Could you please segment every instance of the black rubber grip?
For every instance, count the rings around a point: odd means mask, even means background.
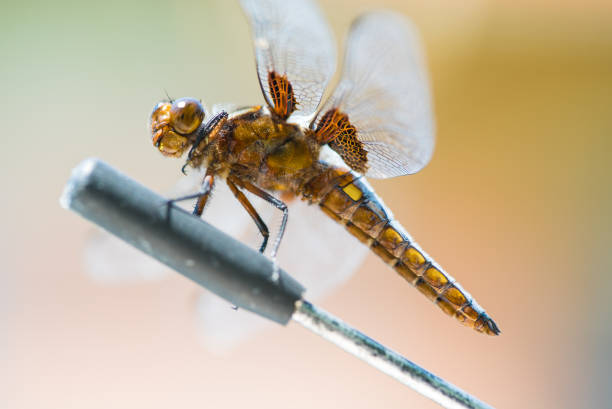
[[[245,309],[285,325],[290,319],[296,307],[295,302],[301,298],[304,288],[283,270],[275,273],[271,261],[253,249],[234,239],[200,219],[175,206],[166,206],[167,199],[151,191],[98,159],[87,159],[75,168],[61,199],[63,206],[72,210],[230,302],[237,307]]]

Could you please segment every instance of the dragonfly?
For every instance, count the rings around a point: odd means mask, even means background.
[[[195,199],[193,215],[201,217],[215,187],[223,182],[254,223],[261,236],[260,252],[270,249],[269,256],[276,259],[288,224],[289,202],[299,201],[317,208],[326,216],[344,228],[449,316],[481,333],[495,336],[500,333],[498,326],[470,294],[416,243],[375,192],[366,178],[388,178],[417,173],[430,161],[434,145],[434,128],[428,77],[416,30],[405,17],[390,11],[369,12],[356,19],[350,28],[340,79],[330,96],[323,101],[323,96],[335,71],[336,54],[333,36],[318,6],[310,0],[241,0],[241,5],[251,26],[257,73],[265,104],[239,109],[221,109],[209,114],[197,98],[164,99],[155,106],[149,120],[153,145],[165,156],[184,159],[183,172],[194,169],[202,172],[199,192],[175,200]],[[282,215],[278,231],[270,244],[270,229],[249,198],[253,196],[267,202]]]

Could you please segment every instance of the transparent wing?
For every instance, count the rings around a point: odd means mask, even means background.
[[[173,272],[172,270],[156,260],[144,254],[118,238],[100,229],[96,229],[87,237],[84,253],[84,265],[86,273],[95,281],[104,284],[122,284],[146,281],[155,281],[163,279]],[[186,176],[181,177],[173,187],[166,192],[166,197],[179,197],[197,192],[203,179],[203,173],[197,172],[192,172]],[[177,204],[187,210],[191,212],[193,203],[186,201]],[[240,230],[230,218],[227,224],[226,229]]]
[[[359,268],[369,250],[342,227],[327,216],[316,206],[310,206],[297,199],[289,204],[289,217],[285,235],[279,249],[278,257],[279,265],[306,287],[306,298],[316,300],[330,293],[349,278]],[[196,306],[196,321],[202,341],[208,349],[219,352],[233,348],[254,333],[274,325],[247,311],[232,309],[228,302],[206,291],[200,297]],[[224,184],[219,184],[209,206],[205,209],[204,218],[223,230],[227,219],[246,213],[232,195]],[[271,229],[271,238],[276,235],[281,219],[281,212],[269,204],[254,196],[247,193],[248,198]],[[246,222],[236,236],[257,250],[261,243],[261,237],[256,227],[247,214]]]
[[[95,282],[106,285],[128,284],[146,281],[157,281],[167,277],[171,270],[163,264],[152,258],[145,255],[128,244],[112,235],[100,229],[90,233],[86,240],[83,254],[85,271]]]
[[[269,106],[274,110],[276,93],[270,88],[269,73],[273,72],[285,76],[291,84],[297,105],[295,113],[306,118],[316,111],[327,84],[335,69],[336,56],[333,36],[317,5],[311,0],[241,0],[241,4],[251,24],[258,75],[262,90]]]
[[[348,115],[348,120],[356,129],[356,136],[367,153],[367,177],[385,178],[415,173],[424,167],[431,158],[434,145],[434,129],[428,80],[417,32],[410,22],[403,16],[390,12],[374,12],[361,17],[353,23],[348,39],[343,70],[340,82],[331,97],[324,105],[313,125],[318,124],[326,112],[336,109]]]
[[[289,219],[284,238],[279,250],[278,259],[280,266],[307,288],[307,298],[315,300],[331,292],[350,277],[361,264],[368,252],[367,248],[317,208],[296,200],[289,204]],[[85,250],[86,271],[98,282],[109,284],[131,283],[146,280],[159,280],[171,273],[170,269],[105,232],[99,231],[89,240]],[[232,309],[228,302],[203,290],[195,306],[195,320],[202,340],[208,349],[215,351],[228,350],[243,342],[256,332],[273,325],[247,311]],[[261,236],[252,220],[231,193],[223,180],[218,180],[203,217],[207,222],[258,250],[261,243]],[[245,192],[270,229],[271,237],[275,237],[281,220],[281,212],[266,202]],[[196,192],[203,178],[203,173],[194,171],[182,178],[167,196],[176,197]],[[190,211],[193,205],[191,201],[181,204]]]

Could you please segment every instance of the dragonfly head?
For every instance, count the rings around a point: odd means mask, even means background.
[[[193,98],[182,98],[172,101],[163,101],[157,104],[152,112],[150,120],[153,143],[163,155],[173,157],[180,157],[195,139],[195,134],[202,124],[205,114],[204,109],[200,101]]]

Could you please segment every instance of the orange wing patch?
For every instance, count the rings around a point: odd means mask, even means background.
[[[340,112],[337,108],[333,108],[325,113],[319,122],[315,134],[318,142],[322,144],[327,144],[340,155],[344,162],[354,170],[361,173],[365,173],[367,169],[367,152],[363,147],[363,143],[357,139],[357,130],[350,122],[347,114]]]
[[[287,119],[296,109],[297,103],[293,91],[291,83],[288,80],[286,75],[279,75],[274,71],[270,71],[268,75],[268,83],[271,97],[274,105],[273,110],[276,115],[282,119]]]

